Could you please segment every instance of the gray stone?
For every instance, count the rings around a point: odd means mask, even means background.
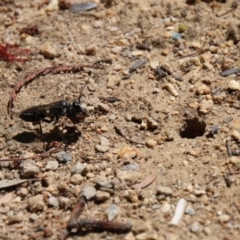
[[[132,164],[128,164],[121,167],[121,170],[124,171],[138,171],[139,169],[139,165],[136,163],[130,163]]]
[[[109,140],[105,137],[103,136],[101,136],[100,139],[100,145],[105,146],[109,146],[110,144]]]
[[[88,200],[94,197],[96,193],[96,189],[93,187],[89,186],[85,186],[82,191],[83,197],[84,195],[87,200]]]
[[[98,102],[98,109],[104,112],[109,112],[109,106],[106,104],[100,102],[99,104]]]
[[[48,206],[53,207],[58,207],[59,206],[59,202],[57,198],[52,196],[48,198]]]
[[[119,212],[119,208],[116,204],[112,204],[112,205],[108,207],[105,211],[106,215],[107,215],[108,221],[110,221],[114,220],[117,216]]]
[[[101,181],[96,181],[96,184],[101,187],[109,188],[113,188],[113,185],[107,181],[103,181],[99,180]]]
[[[72,160],[72,156],[64,151],[60,151],[57,155],[57,160],[58,158],[59,162],[65,163]]]
[[[44,200],[43,202],[43,197],[40,193],[39,195],[37,195],[28,199],[28,208],[30,212],[33,212],[42,211],[45,205]]]
[[[82,163],[77,162],[73,167],[71,170],[72,175],[73,174],[78,174],[76,173],[81,174],[83,172],[86,166],[86,163],[82,164]]]
[[[59,166],[59,165],[58,161],[54,160],[50,161],[49,160],[46,166],[46,170],[57,170]]]
[[[33,222],[37,220],[38,219],[38,215],[34,213],[32,213],[29,217],[30,222]]]
[[[195,214],[195,210],[190,206],[187,206],[185,210],[185,213],[190,215],[194,215]]]
[[[22,161],[24,162],[20,165],[21,167],[21,171],[20,173],[22,177],[32,177],[38,173],[39,173],[39,169],[36,165],[36,162],[30,159],[28,160]]]
[[[200,227],[199,223],[197,222],[195,222],[191,224],[190,229],[191,231],[195,233],[199,231]]]
[[[100,152],[104,153],[108,151],[109,147],[110,146],[106,146],[97,144],[95,147],[98,152]]]

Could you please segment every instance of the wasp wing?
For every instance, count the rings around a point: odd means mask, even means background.
[[[30,122],[36,122],[47,118],[51,119],[48,121],[50,122],[56,117],[63,116],[61,115],[66,115],[67,110],[69,103],[66,101],[57,101],[59,102],[54,102],[49,104],[36,106],[28,108],[22,111],[19,115],[20,118],[25,121]]]

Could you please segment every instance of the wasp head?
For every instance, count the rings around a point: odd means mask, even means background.
[[[74,117],[78,115],[82,115],[84,117],[88,115],[88,113],[87,109],[83,106],[79,100],[74,100],[69,110],[70,110],[69,112],[72,117]]]

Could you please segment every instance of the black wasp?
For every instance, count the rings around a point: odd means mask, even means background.
[[[65,100],[62,100],[48,104],[44,105],[40,105],[31,107],[24,110],[19,114],[19,117],[23,120],[27,122],[38,122],[40,127],[41,137],[43,136],[42,132],[41,121],[48,123],[50,123],[54,121],[54,119],[56,124],[60,117],[65,116],[72,120],[75,123],[79,116],[82,118],[86,117],[88,113],[86,108],[83,105],[80,100],[83,91],[88,81],[87,81],[83,87],[80,94],[78,99],[75,100],[71,103]]]

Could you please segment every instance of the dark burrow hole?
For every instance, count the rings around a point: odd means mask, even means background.
[[[206,130],[206,123],[203,121],[199,121],[199,119],[198,118],[195,118],[191,119],[187,119],[185,120],[185,124],[181,127],[179,133],[180,131],[180,136],[183,138],[193,139],[197,137],[203,136]]]

